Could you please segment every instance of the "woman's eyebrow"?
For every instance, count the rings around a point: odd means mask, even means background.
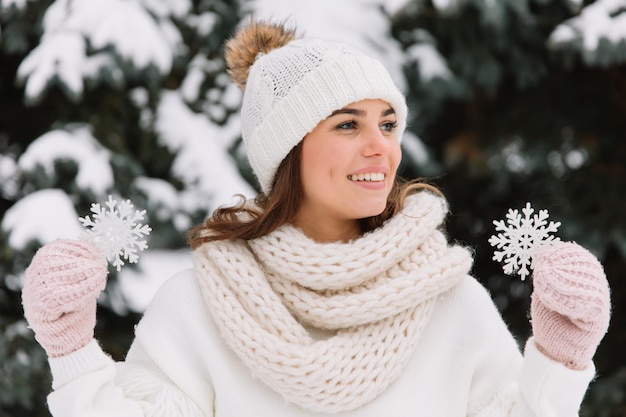
[[[344,108],[333,111],[329,117],[331,117],[340,114],[348,114],[357,116],[361,116],[361,117],[366,115],[366,111],[359,109],[347,108]],[[380,116],[387,116],[392,114],[396,114],[394,109],[390,107],[382,112]]]
[[[350,108],[344,108],[333,111],[329,117],[330,117],[341,114],[347,114],[359,116],[363,116],[367,113],[363,110]]]

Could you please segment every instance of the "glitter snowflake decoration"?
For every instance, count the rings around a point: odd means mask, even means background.
[[[110,195],[104,207],[98,203],[92,203],[91,208],[93,215],[93,220],[88,216],[78,218],[86,230],[87,237],[99,246],[106,258],[120,272],[125,260],[131,263],[137,263],[139,257],[138,252],[148,248],[146,240],[141,240],[151,232],[151,228],[138,222],[144,219],[146,211],[133,210],[133,206],[130,200],[123,201],[118,205],[116,200]]]
[[[523,281],[530,274],[529,267],[531,267],[532,256],[541,245],[561,240],[549,234],[556,232],[561,222],[546,222],[549,216],[547,210],[540,210],[537,214],[533,214],[535,210],[527,203],[521,214],[517,209],[509,209],[506,218],[506,223],[502,220],[492,222],[499,233],[490,237],[489,242],[495,248],[493,260],[503,262],[503,270],[506,274],[511,275],[517,272]]]

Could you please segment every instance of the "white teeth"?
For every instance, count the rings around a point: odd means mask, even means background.
[[[348,178],[353,181],[382,181],[386,178],[384,173],[363,173],[365,174],[351,175]]]

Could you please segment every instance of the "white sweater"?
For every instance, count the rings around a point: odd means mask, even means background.
[[[50,359],[54,390],[49,397],[49,407],[55,417],[149,416],[282,417],[309,417],[323,415],[287,403],[276,393],[255,378],[223,341],[207,307],[192,271],[184,271],[168,281],[158,293],[136,329],[136,337],[124,362],[116,363],[102,351],[95,340],[83,348],[67,356]],[[457,286],[440,297],[415,351],[402,373],[384,393],[365,405],[352,411],[334,414],[339,417],[414,417],[418,416],[443,417],[489,416],[566,417],[576,416],[586,390],[594,374],[593,363],[585,371],[573,371],[545,357],[536,349],[532,337],[527,343],[523,356],[486,290],[469,275]]]

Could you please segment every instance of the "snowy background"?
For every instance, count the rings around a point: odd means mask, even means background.
[[[90,215],[89,203],[131,198],[137,209],[145,209],[152,232],[137,264],[112,273],[100,303],[101,342],[115,358],[122,359],[133,338],[132,329],[162,283],[172,275],[191,266],[190,251],[185,247],[184,234],[219,205],[231,204],[234,194],[253,195],[252,179],[240,138],[239,108],[242,95],[226,74],[221,45],[250,14],[294,25],[299,35],[349,42],[381,60],[409,100],[409,127],[403,138],[402,176],[425,178],[443,190],[452,208],[445,225],[452,239],[475,248],[473,274],[486,286],[514,335],[521,343],[530,332],[527,316],[531,282],[505,278],[488,242],[495,219],[502,219],[509,208],[520,208],[529,200],[536,209],[548,208],[552,219],[561,222],[558,237],[579,242],[601,258],[612,288],[613,312],[610,328],[596,357],[597,379],[589,390],[581,415],[624,416],[626,296],[623,273],[626,269],[625,170],[626,93],[626,0],[151,0],[0,0],[0,355],[0,416],[48,416],[46,402],[50,381],[46,356],[24,321],[21,299],[23,272],[38,246],[62,238],[76,239],[84,232],[78,218]]]

